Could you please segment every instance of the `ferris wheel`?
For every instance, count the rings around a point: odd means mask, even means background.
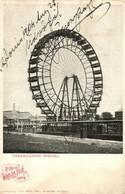
[[[102,72],[99,60],[94,50],[90,44],[82,35],[77,32],[67,29],[59,29],[61,30],[54,31],[46,35],[42,38],[39,41],[35,46],[31,54],[29,62],[29,67],[28,72],[29,76],[28,79],[33,96],[32,97],[36,102],[36,106],[41,109],[42,113],[46,114],[49,119],[55,120],[56,116],[60,120],[82,120],[92,118],[96,113],[98,107],[101,100],[103,87],[103,81]]]

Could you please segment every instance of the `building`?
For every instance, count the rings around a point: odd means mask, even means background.
[[[122,120],[123,118],[123,110],[121,109],[115,112],[115,119],[118,120]]]
[[[33,116],[30,112],[26,112],[16,111],[15,108],[15,103],[13,106],[13,110],[9,111],[3,111],[3,126],[4,130],[9,129],[9,130],[18,131],[26,131],[30,132],[35,131],[40,128],[41,128],[42,124],[42,121],[46,119],[45,117],[41,116]]]
[[[23,129],[26,129],[34,127],[32,126],[35,125],[33,119],[34,118],[32,114],[28,112],[12,111],[4,111],[3,114],[3,124],[4,130],[6,127],[10,127],[9,128],[14,130],[19,131]]]

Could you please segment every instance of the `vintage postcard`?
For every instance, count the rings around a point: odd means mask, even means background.
[[[0,25],[1,23],[0,33],[1,37],[0,42],[0,125],[1,129],[0,136],[0,154],[1,158],[0,173],[0,194],[14,193],[21,194],[49,193],[90,194],[125,194],[125,170],[124,147],[124,73],[125,31],[124,27],[125,19],[125,1],[101,0],[28,0],[1,0],[0,9]]]

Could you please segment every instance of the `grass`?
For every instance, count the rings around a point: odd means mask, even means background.
[[[94,153],[92,154],[101,153],[122,153],[122,147],[117,146],[113,147],[113,146],[106,147],[98,145],[95,144],[97,143],[92,143],[91,145],[84,143],[68,142],[60,140],[47,139],[41,136],[39,137],[34,137],[30,135],[28,136],[24,134],[14,134],[8,133],[10,134],[4,133],[3,138],[3,152],[6,153],[73,153],[71,154],[76,153]]]

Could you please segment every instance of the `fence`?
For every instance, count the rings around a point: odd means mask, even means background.
[[[109,140],[113,140],[122,141],[123,139],[123,124],[122,120],[99,120],[97,121],[58,121],[60,122],[52,121],[48,122],[46,121],[42,123],[42,125],[36,128],[30,128],[23,130],[22,131],[22,132],[41,133],[55,135],[73,135],[77,137],[84,138],[102,139]],[[13,126],[12,128],[6,127],[5,131],[14,131],[14,130]]]
[[[62,135],[67,134],[75,134],[73,135],[78,136],[81,138],[87,138],[102,139],[113,140],[122,141],[123,137],[123,124],[122,120],[100,120],[98,121],[75,121],[51,122],[47,122],[43,124],[42,131],[43,133],[58,134]]]

